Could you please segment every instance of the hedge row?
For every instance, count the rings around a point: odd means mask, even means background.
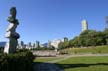
[[[30,51],[26,50],[27,51],[18,51],[17,53],[11,54],[5,54],[1,53],[0,56],[0,71],[32,71],[33,69],[33,61],[34,57],[32,53]]]

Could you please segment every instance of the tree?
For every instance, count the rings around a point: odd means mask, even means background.
[[[104,32],[102,32],[106,35],[105,36],[106,45],[108,45],[108,28],[105,28]]]
[[[108,44],[108,29],[105,29],[102,33],[102,31],[88,30],[81,32],[82,33],[78,36],[74,38],[69,41],[69,46],[74,47],[85,47],[92,46],[103,45]]]
[[[70,40],[69,42],[69,46],[72,47],[77,47],[78,45],[79,37],[76,36],[76,37]]]
[[[60,49],[64,49],[65,48],[64,43],[65,42],[60,42],[58,46],[60,51]]]

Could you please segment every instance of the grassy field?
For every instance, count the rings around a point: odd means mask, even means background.
[[[86,57],[72,57],[68,59],[60,61],[61,62],[54,63],[56,64],[62,69],[65,71],[108,71],[108,56],[88,56]],[[90,53],[95,54],[103,54],[108,53],[108,46],[96,46],[98,47],[94,47],[80,48],[70,48],[59,51],[61,52],[65,52],[71,55],[72,54],[86,54]],[[33,61],[38,63],[39,61],[40,63],[45,62],[51,61],[59,59],[61,59],[64,57],[35,57],[37,58]]]
[[[79,57],[69,58],[69,59],[58,62],[57,65],[65,71],[108,71],[108,57],[104,57],[106,56],[102,57]]]
[[[100,53],[98,54],[102,53],[100,54],[107,53],[108,53],[108,46],[95,46],[97,47],[92,47],[80,48],[70,48],[62,50],[59,51],[62,53],[75,54],[79,54],[90,53],[95,54]]]

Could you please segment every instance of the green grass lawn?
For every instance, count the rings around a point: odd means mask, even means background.
[[[85,57],[74,57],[61,61],[56,63],[59,67],[65,71],[108,71],[108,56],[89,56]],[[96,47],[81,48],[71,48],[62,50],[59,52],[65,52],[71,54],[85,54],[89,53],[96,54],[104,54],[108,53],[108,46],[98,46]],[[37,58],[33,61],[39,63],[51,61],[58,59],[60,59],[63,57],[35,57]]]
[[[63,53],[64,52],[70,54],[80,54],[84,53],[82,54],[89,53],[95,54],[100,53],[98,54],[108,53],[108,46],[97,46],[95,47],[80,48],[70,48],[62,50],[59,51]]]
[[[108,71],[108,57],[106,56],[97,57],[99,56],[95,57],[97,56],[94,57],[94,56],[91,57],[77,57],[69,58],[69,59],[58,62],[57,65],[65,71]]]

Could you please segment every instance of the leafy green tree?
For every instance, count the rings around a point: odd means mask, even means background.
[[[60,51],[60,49],[64,49],[65,48],[64,43],[65,42],[60,42],[58,46]]]
[[[105,29],[102,33],[102,31],[88,30],[81,32],[81,34],[77,37],[74,38],[69,41],[69,46],[74,47],[85,47],[92,46],[103,45],[108,44],[108,29]]]
[[[106,45],[108,45],[108,28],[104,28],[106,29],[102,32],[105,34],[104,38],[105,36]]]
[[[69,42],[67,41],[63,42],[60,42],[58,46],[59,48],[60,49],[64,49],[69,47]]]
[[[72,47],[78,47],[79,45],[78,46],[79,37],[75,37],[75,38],[69,41],[69,46]]]

